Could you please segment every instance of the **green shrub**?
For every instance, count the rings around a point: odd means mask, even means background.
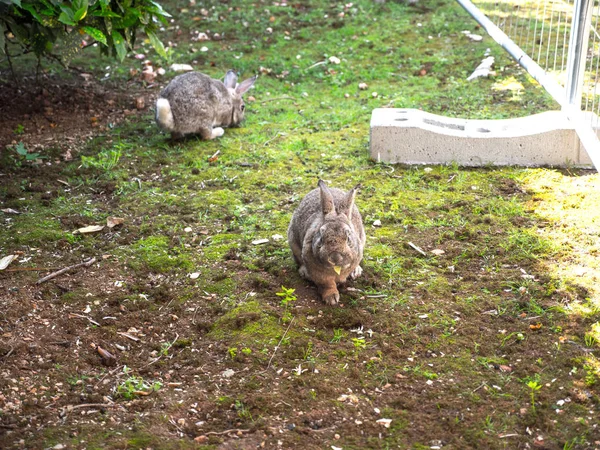
[[[167,57],[165,48],[155,33],[161,22],[166,24],[168,15],[159,4],[151,0],[75,0],[66,2],[55,0],[0,0],[0,52],[7,54],[8,43],[15,43],[22,47],[23,52],[34,52],[39,56],[46,55],[59,56],[63,61],[67,61],[80,49],[97,42],[104,53],[113,55],[122,61],[133,46],[137,30],[145,33],[156,50],[163,57]],[[84,40],[86,35],[90,37],[91,41]]]

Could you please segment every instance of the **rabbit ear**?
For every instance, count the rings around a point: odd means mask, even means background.
[[[257,76],[253,77],[245,80],[236,87],[236,93],[237,93],[241,95],[248,91],[252,86],[255,82],[257,78]]]
[[[228,88],[232,88],[232,89],[236,88],[237,79],[237,75],[233,70],[229,70],[226,74],[224,80],[224,85]]]
[[[338,206],[338,214],[345,214],[350,220],[354,204],[354,202],[357,191],[361,188],[361,184],[358,185],[349,191],[348,191],[343,200]]]
[[[332,195],[327,186],[323,180],[319,180],[318,185],[320,189],[320,194],[322,210],[324,216],[336,211],[335,208],[333,199]]]

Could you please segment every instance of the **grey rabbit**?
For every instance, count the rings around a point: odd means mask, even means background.
[[[223,127],[237,126],[243,121],[245,108],[242,96],[256,81],[256,76],[237,84],[237,75],[231,69],[225,76],[223,82],[211,78],[207,75],[197,72],[189,72],[175,77],[160,93],[156,103],[156,123],[163,129],[171,133],[173,138],[180,138],[189,134],[198,134],[204,139],[213,139],[224,134]]]
[[[354,202],[359,185],[347,192],[334,188],[328,188],[324,181],[319,180],[318,187],[307,194],[293,214],[288,230],[288,241],[302,277],[315,283],[323,301],[330,306],[339,303],[339,294],[336,284],[345,282],[349,276],[352,280],[361,275],[362,269],[360,265],[363,255],[366,237],[360,213]]]

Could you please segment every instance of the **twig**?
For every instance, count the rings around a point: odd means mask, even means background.
[[[161,359],[164,354],[162,354],[160,355],[149,363],[138,368],[137,367],[138,372],[139,370],[147,367],[157,362]],[[178,340],[179,336],[177,333],[175,339],[171,342],[167,348],[162,351],[164,351],[168,352],[168,351],[174,344],[177,340]]]
[[[90,403],[86,404],[82,404],[71,406],[72,407],[67,406],[66,408],[70,409],[68,410],[72,410],[90,407],[111,407],[118,406],[117,404],[113,403],[108,403],[104,404],[98,403]]]
[[[487,385],[485,382],[483,383],[478,387],[472,391],[473,393],[477,391],[483,387]]]
[[[204,433],[204,435],[222,435],[232,433],[245,433],[250,432],[250,429],[229,429],[231,430],[227,430],[220,432],[215,432],[213,431]]]
[[[107,376],[111,375],[119,370],[124,368],[125,366],[126,365],[121,365],[111,371],[107,373],[96,383],[95,387],[97,387]]]
[[[84,262],[67,267],[52,273],[42,278],[35,283],[40,284],[45,282],[58,276],[71,270],[85,266],[88,267],[96,262],[96,258],[94,257]]]
[[[282,100],[296,100],[296,98],[288,96],[281,96],[283,97],[279,97],[266,99],[260,102],[261,104],[273,101]]]
[[[197,306],[194,312],[193,318],[192,320],[192,324],[195,325],[196,325],[195,320],[197,312],[200,307],[201,306]]]
[[[295,316],[293,316],[291,321],[279,342],[275,348],[273,353],[270,359],[267,367],[265,370],[265,371],[269,369],[272,361],[283,340],[287,334],[295,318]]]
[[[135,342],[139,342],[140,340],[140,339],[127,333],[123,332],[117,332],[117,334],[121,335]]]
[[[498,435],[498,437],[502,439],[502,438],[513,437],[519,436],[519,434],[515,433],[511,433],[513,434]]]
[[[271,142],[281,136],[285,136],[287,134],[279,132],[274,136],[274,137],[266,141],[263,145],[263,147],[265,147]]]
[[[424,256],[428,256],[427,255],[421,248],[417,246],[413,243],[409,241],[408,244],[411,247],[422,255]]]
[[[69,313],[70,316],[78,317],[81,318],[86,319],[91,323],[97,326],[101,326],[101,324],[95,321],[87,316],[75,313]]]
[[[326,61],[320,61],[310,66],[306,69],[304,70],[309,70],[320,65],[326,64],[328,62]]]
[[[48,271],[57,270],[57,268],[41,268],[29,267],[25,267],[23,268],[18,268],[6,269],[2,272],[10,272],[29,271]]]

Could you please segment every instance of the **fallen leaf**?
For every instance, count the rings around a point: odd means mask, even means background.
[[[92,226],[82,227],[84,228],[80,228],[74,233],[86,234],[98,232],[103,230],[105,226],[103,225],[90,225]]]
[[[503,372],[512,372],[513,369],[509,366],[505,365],[499,365],[500,370]]]
[[[441,256],[441,255],[445,254],[445,251],[441,249],[433,249],[435,250],[431,250],[431,253],[437,256]]]
[[[5,257],[4,256],[1,260],[0,258],[0,270],[3,270],[7,268],[17,257],[17,255],[9,255]]]
[[[376,421],[376,423],[377,423],[384,426],[385,428],[389,428],[392,421],[392,419],[389,419],[383,418]]]
[[[534,330],[538,330],[541,329],[542,325],[541,323],[536,323],[538,324],[530,324],[530,329],[536,331]]]
[[[108,217],[107,220],[107,227],[110,229],[114,228],[116,226],[124,223],[124,219],[123,218],[113,217]]]
[[[99,346],[95,348],[102,358],[104,364],[109,365],[113,365],[116,361],[116,357],[106,350]]]

